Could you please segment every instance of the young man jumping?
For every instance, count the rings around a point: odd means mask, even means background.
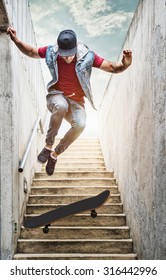
[[[51,114],[49,126],[47,133],[45,142],[46,142],[45,146],[40,153],[37,158],[40,163],[46,163],[46,172],[49,176],[53,174],[57,160],[57,157],[67,149],[69,145],[77,139],[84,129],[86,124],[86,114],[84,104],[84,98],[87,97],[93,108],[95,108],[93,100],[90,82],[90,79],[92,68],[95,67],[108,72],[115,73],[120,73],[127,69],[132,64],[132,54],[131,50],[124,50],[122,59],[120,63],[114,63],[98,56],[95,52],[91,51],[85,44],[78,42],[75,32],[69,29],[61,31],[57,39],[57,44],[38,48],[29,45],[22,41],[17,37],[16,30],[11,27],[8,27],[7,32],[13,41],[22,53],[32,58],[44,58],[52,76],[52,80],[48,83],[47,88],[48,93],[46,97],[47,103],[47,107]],[[71,127],[60,141],[60,143],[52,150],[55,139],[56,134],[57,135],[63,119],[66,119],[71,125]]]

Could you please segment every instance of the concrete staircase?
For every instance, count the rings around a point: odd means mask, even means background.
[[[43,234],[42,228],[30,229],[21,228],[21,234],[18,241],[17,252],[13,259],[59,259],[88,259],[106,259],[119,260],[136,259],[137,255],[133,253],[133,243],[130,237],[130,230],[126,223],[126,217],[123,212],[123,208],[113,172],[107,172],[105,168],[104,162],[99,143],[97,139],[79,139],[69,147],[67,151],[59,157],[55,172],[53,176],[49,177],[45,174],[44,170],[40,173],[36,173],[32,185],[26,212],[26,217],[34,216],[81,199],[95,195],[106,189],[110,189],[111,195],[107,203],[97,210],[98,214],[97,218],[91,218],[89,212],[74,215],[54,222],[51,226],[48,234]]]

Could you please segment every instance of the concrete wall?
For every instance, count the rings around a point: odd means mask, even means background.
[[[127,223],[130,225],[136,250],[140,259],[166,259],[166,119],[166,27],[165,23],[166,15],[166,2],[163,0],[140,0],[139,4],[126,38],[123,48],[131,48],[133,52],[133,64],[128,70],[121,74],[113,75],[110,80],[100,107],[99,113],[100,131],[100,139],[105,159],[106,165],[108,170],[113,169],[118,182],[123,202],[127,216]]]
[[[47,112],[46,109],[45,94],[46,94],[39,60],[31,59],[23,55],[17,48],[7,35],[5,31],[5,26],[11,24],[17,31],[18,37],[24,41],[32,45],[36,45],[34,32],[30,14],[28,1],[6,0],[0,0],[0,44],[1,48],[0,79],[0,129],[1,133],[0,146],[0,179],[1,211],[0,216],[1,220],[0,237],[1,259],[11,259],[15,249],[25,206],[28,193],[23,192],[26,184],[28,192],[35,170],[41,168],[36,162],[36,157],[44,143],[44,136],[39,129],[35,136],[23,173],[18,172],[19,161],[22,159],[34,126],[39,115],[44,124]]]

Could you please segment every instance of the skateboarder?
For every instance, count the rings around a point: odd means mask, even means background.
[[[72,143],[77,139],[84,129],[86,124],[86,114],[84,104],[84,98],[87,97],[93,108],[95,108],[92,95],[90,83],[90,79],[92,67],[95,67],[108,72],[115,73],[119,73],[127,69],[132,64],[132,54],[131,50],[123,50],[123,57],[120,63],[113,63],[102,58],[88,48],[85,44],[78,42],[75,32],[71,30],[65,30],[61,31],[57,39],[57,44],[52,46],[48,46],[37,48],[29,45],[23,42],[17,37],[16,30],[11,27],[8,27],[7,32],[13,41],[19,49],[22,52],[26,55],[33,58],[45,58],[48,67],[52,76],[52,80],[48,83],[47,88],[48,93],[46,97],[47,101],[47,107],[51,114],[49,126],[46,137],[46,144],[45,146],[38,156],[38,161],[41,163],[46,163],[46,172],[49,176],[53,174],[58,155],[64,152],[68,147]],[[52,149],[55,139],[63,119],[65,119],[71,124],[71,128],[67,132],[53,151]]]

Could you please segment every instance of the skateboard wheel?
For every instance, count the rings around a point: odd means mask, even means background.
[[[91,216],[92,218],[96,218],[97,216],[97,212],[94,210],[91,211]]]
[[[47,228],[46,226],[44,229],[43,227],[43,232],[44,234],[48,234],[49,230],[48,226]]]

